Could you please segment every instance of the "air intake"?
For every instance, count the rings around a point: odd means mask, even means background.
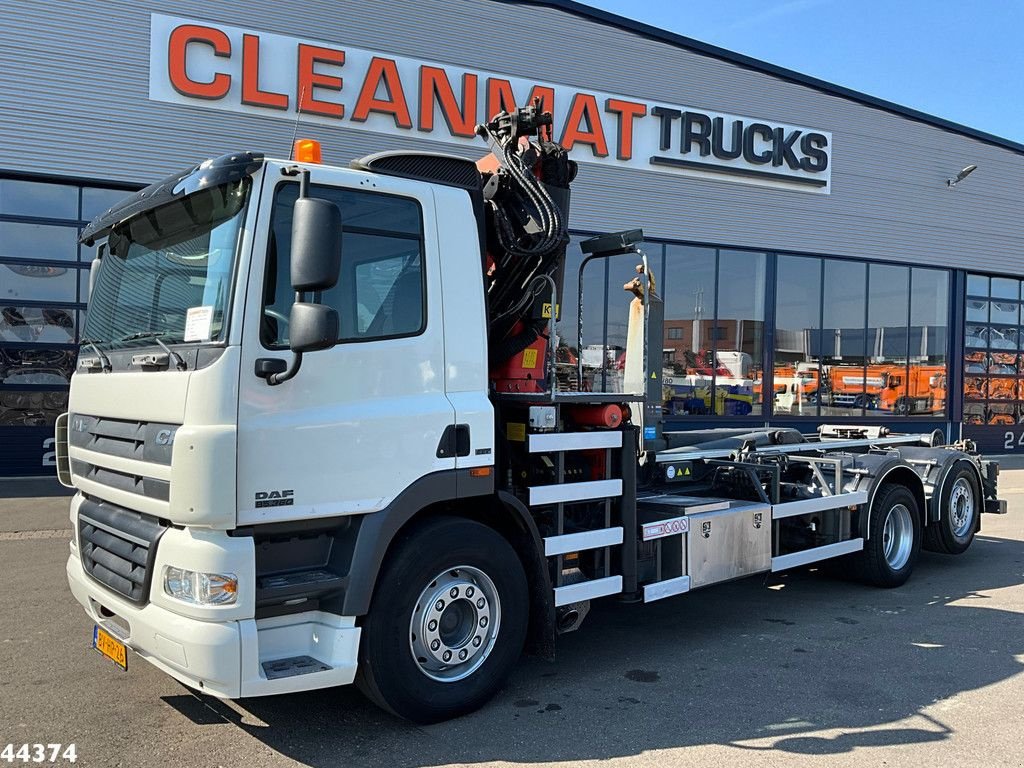
[[[479,190],[481,186],[481,178],[475,162],[458,156],[440,153],[422,152],[387,151],[373,154],[354,160],[350,164],[352,168],[379,174],[399,177],[473,190]]]

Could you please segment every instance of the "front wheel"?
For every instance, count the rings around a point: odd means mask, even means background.
[[[489,527],[461,518],[437,518],[415,528],[395,545],[383,569],[364,625],[357,684],[373,702],[401,717],[421,723],[437,722],[464,714],[481,706],[500,688],[520,655],[525,640],[528,617],[528,589],[524,572],[516,552],[506,539]]]
[[[878,489],[872,508],[868,534],[863,551],[854,556],[858,576],[867,583],[881,587],[896,587],[902,585],[909,578],[918,557],[921,545],[922,517],[916,497],[906,486],[894,483],[886,483]]]

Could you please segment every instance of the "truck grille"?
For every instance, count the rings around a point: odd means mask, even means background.
[[[109,503],[85,499],[78,510],[79,549],[84,569],[95,580],[134,603],[141,604],[146,602],[150,586],[157,542],[166,528],[155,518],[122,508]]]
[[[170,485],[167,481],[146,475],[119,470],[107,465],[107,456],[159,465],[171,465],[174,438],[179,425],[163,423],[117,419],[80,414],[70,414],[68,420],[68,441],[71,447],[70,469],[75,476],[119,490],[165,502],[169,501]],[[75,449],[82,449],[93,453],[87,459],[80,454],[75,455]]]

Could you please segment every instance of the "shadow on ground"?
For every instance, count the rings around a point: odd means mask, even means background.
[[[858,749],[949,740],[953,731],[923,710],[940,701],[1011,677],[1023,669],[1015,657],[1024,652],[1021,613],[991,606],[993,599],[978,593],[1024,583],[1024,541],[982,537],[959,559],[923,553],[913,580],[899,590],[877,590],[803,571],[768,579],[751,579],[648,606],[607,604],[597,607],[579,632],[560,638],[558,661],[523,660],[505,690],[480,712],[448,723],[418,728],[377,710],[351,688],[225,703],[185,691],[164,701],[198,724],[234,724],[278,752],[310,766],[361,765],[415,766],[492,761],[545,762],[602,759],[688,745],[729,744],[737,749],[802,754],[839,754]],[[834,738],[809,735],[832,728],[844,731]],[[901,722],[914,716],[915,728]]]

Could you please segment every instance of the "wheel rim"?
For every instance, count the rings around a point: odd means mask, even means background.
[[[949,505],[949,517],[953,534],[959,538],[965,537],[969,533],[973,523],[975,511],[974,494],[969,481],[964,477],[960,477],[955,481],[951,493]]]
[[[897,571],[903,568],[909,560],[913,544],[913,526],[911,514],[908,508],[902,504],[897,504],[889,510],[884,524],[882,538],[884,557],[890,568]]]
[[[419,595],[412,614],[409,633],[410,650],[419,670],[428,677],[439,682],[454,682],[464,679],[478,670],[493,650],[499,631],[501,614],[500,600],[493,581],[482,571],[474,567],[462,565],[447,569],[431,580]]]

